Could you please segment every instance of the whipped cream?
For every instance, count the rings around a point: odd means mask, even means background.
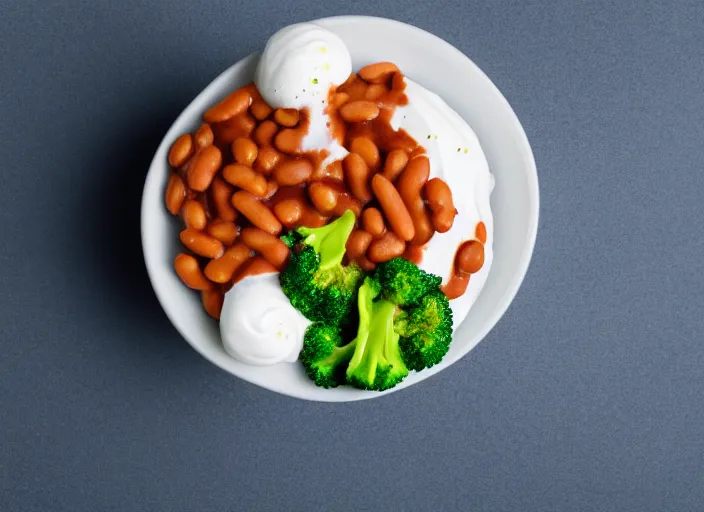
[[[295,362],[302,348],[305,330],[311,322],[295,309],[281,290],[278,273],[268,273],[246,277],[238,282],[225,296],[220,321],[221,336],[225,350],[233,357],[245,363],[255,365],[271,365],[283,362]]]

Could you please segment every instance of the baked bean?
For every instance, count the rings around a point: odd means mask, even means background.
[[[182,217],[187,228],[191,228],[199,230],[203,230],[206,226],[207,222],[206,212],[202,204],[198,200],[190,199],[185,201],[182,207],[181,212]]]
[[[236,138],[243,137],[249,137],[256,126],[256,122],[254,118],[247,113],[243,113],[229,120],[222,123],[218,123],[212,126],[214,133],[216,142],[221,145],[230,145]]]
[[[222,173],[223,177],[227,182],[248,192],[257,197],[265,197],[267,190],[267,181],[264,176],[254,171],[248,166],[240,164],[231,164],[224,167]]]
[[[384,262],[400,256],[404,253],[406,245],[404,241],[397,237],[394,233],[389,231],[379,238],[372,241],[369,246],[367,253],[367,257],[371,262],[378,263]]]
[[[415,228],[415,235],[411,242],[416,245],[422,245],[428,242],[432,238],[434,231],[430,216],[427,210],[421,193],[428,179],[430,172],[430,166],[429,159],[424,155],[420,155],[412,159],[405,168],[398,179],[396,184],[400,195],[409,212]]]
[[[258,155],[258,149],[256,144],[251,139],[244,137],[239,137],[233,141],[231,148],[233,156],[236,162],[240,164],[252,167]]]
[[[329,217],[322,214],[314,208],[310,206],[305,205],[299,224],[304,226],[313,228],[317,227],[321,227],[327,224]]]
[[[306,206],[296,199],[286,199],[276,203],[273,207],[274,213],[281,223],[288,228],[294,227],[301,218],[305,207]]]
[[[298,185],[309,180],[313,172],[313,165],[308,159],[302,158],[297,158],[295,159],[287,160],[280,163],[275,169],[273,174],[275,181],[281,186],[289,186]]]
[[[234,274],[243,264],[249,260],[250,256],[250,249],[245,244],[238,242],[223,253],[221,257],[211,260],[206,266],[204,271],[206,276],[212,281],[216,283],[225,283],[231,280]]]
[[[233,283],[236,283],[247,277],[269,273],[275,273],[279,271],[274,266],[261,256],[253,256],[246,265],[243,265],[242,269],[236,275],[233,280]]]
[[[344,214],[347,210],[351,210],[354,213],[355,217],[359,217],[361,215],[362,207],[362,203],[350,195],[346,193],[340,193],[338,197],[337,204],[333,212],[335,215],[340,216]]]
[[[350,260],[355,260],[361,256],[364,256],[373,238],[371,234],[363,230],[354,230],[350,235],[346,243],[346,251],[347,255]]]
[[[278,186],[277,182],[273,180],[269,180],[267,184],[267,191],[265,196],[264,199],[269,199],[277,192],[279,187]]]
[[[223,100],[206,111],[203,116],[204,121],[210,123],[223,122],[243,113],[248,109],[251,103],[252,99],[250,92],[245,86],[226,96]]]
[[[213,201],[217,212],[217,216],[223,220],[232,222],[236,220],[237,214],[231,203],[231,199],[234,191],[232,187],[220,178],[216,177],[213,181],[211,187]]]
[[[240,212],[255,226],[273,235],[278,235],[282,229],[282,225],[271,211],[268,206],[258,200],[248,192],[244,191],[239,191],[234,193],[232,200],[234,207]]]
[[[372,199],[372,192],[369,186],[369,181],[371,174],[371,170],[363,158],[358,154],[353,152],[347,155],[343,161],[343,165],[346,183],[353,195],[362,203],[366,203]]]
[[[332,180],[343,181],[344,177],[343,166],[341,160],[337,160],[333,162],[324,167],[319,166],[313,173],[314,174],[310,177],[314,180],[322,179],[327,178]]]
[[[382,84],[374,84],[369,86],[365,93],[365,100],[372,101],[376,101],[380,99],[383,95],[387,93],[387,88]]]
[[[364,230],[369,233],[376,239],[385,233],[386,228],[382,214],[377,208],[371,207],[365,209],[362,213],[361,219]]]
[[[397,190],[391,182],[380,174],[376,174],[372,180],[372,189],[391,228],[401,240],[407,241],[412,240],[415,235],[415,230],[413,222],[408,210]],[[373,257],[369,259],[376,261]]]
[[[471,275],[464,273],[453,275],[447,283],[441,286],[441,290],[449,300],[456,299],[464,294],[470,281]]]
[[[240,236],[240,240],[250,248],[260,254],[280,271],[285,265],[289,256],[289,247],[277,237],[258,228],[253,228],[249,227],[243,229]]]
[[[383,175],[390,181],[395,181],[402,172],[408,163],[409,157],[407,152],[399,149],[397,149],[392,151],[387,155],[383,170]]]
[[[205,310],[213,319],[219,320],[224,300],[224,295],[221,289],[215,289],[201,291],[201,299]]]
[[[394,73],[399,72],[399,68],[394,64],[390,62],[380,62],[374,64],[368,65],[360,69],[359,76],[368,83],[377,84],[381,84],[387,82]]]
[[[486,244],[487,238],[487,233],[485,224],[481,221],[477,224],[475,231],[475,235],[476,239],[480,241],[482,244]]]
[[[298,123],[300,118],[300,112],[296,109],[289,108],[285,109],[279,108],[274,112],[274,121],[283,127],[291,128],[295,127]]]
[[[352,123],[358,123],[373,120],[379,115],[379,108],[376,103],[364,100],[358,100],[349,102],[342,106],[339,110],[340,115],[344,121]]]
[[[285,128],[278,132],[275,138],[274,143],[275,147],[282,152],[291,155],[300,154],[302,141],[305,133],[299,129]]]
[[[401,91],[405,89],[405,78],[403,74],[399,71],[392,75],[391,86],[392,91],[396,92]]]
[[[470,240],[460,245],[456,255],[456,266],[463,272],[471,274],[476,273],[481,269],[484,263],[484,257],[485,253],[483,244],[476,240]]]
[[[235,223],[221,219],[217,219],[208,223],[206,230],[209,235],[217,239],[227,246],[231,246],[238,235],[238,228]]]
[[[256,143],[261,146],[271,146],[274,138],[278,130],[278,126],[275,122],[270,120],[266,120],[261,123],[254,131],[253,138]]]
[[[375,270],[376,266],[376,264],[368,259],[367,257],[363,255],[356,259],[356,262],[360,267],[363,270],[367,272],[371,272]]]
[[[353,73],[350,76],[347,81],[338,88],[339,91],[348,95],[348,101],[356,101],[364,98],[368,87],[368,84],[357,75]]]
[[[222,242],[194,228],[185,228],[180,234],[180,239],[183,245],[198,255],[209,258],[217,258],[221,256],[224,250]]]
[[[343,105],[349,100],[349,95],[343,92],[339,92],[334,94],[330,101],[330,106],[334,109],[339,109]]]
[[[203,192],[209,187],[214,177],[222,163],[222,156],[220,150],[215,146],[211,145],[204,149],[193,158],[195,158],[189,166],[187,176],[188,186],[195,191]]]
[[[211,289],[213,285],[204,275],[200,268],[197,260],[194,256],[184,253],[179,253],[174,260],[174,268],[177,274],[186,285],[191,288],[197,290],[206,290]]]
[[[308,185],[308,194],[312,203],[319,212],[325,215],[331,214],[336,208],[340,194],[339,191],[327,184],[322,182],[313,182]]]
[[[250,107],[250,111],[257,120],[262,121],[268,117],[271,113],[273,109],[262,99],[257,99],[252,102]]]
[[[425,186],[425,196],[428,206],[433,213],[432,217],[432,221],[434,229],[441,233],[447,232],[452,226],[457,212],[454,206],[451,190],[447,184],[442,180],[438,178],[432,178]]]
[[[186,187],[181,177],[177,174],[172,172],[167,185],[165,193],[165,204],[170,213],[176,216],[179,212],[186,196]]]
[[[203,149],[209,145],[213,144],[214,138],[214,134],[209,124],[205,123],[195,132],[194,137],[195,141],[198,148]]]
[[[276,149],[269,147],[263,147],[259,149],[257,158],[255,161],[254,168],[261,173],[268,176],[273,170],[281,158],[281,154]]]
[[[188,159],[191,155],[193,148],[192,138],[190,134],[182,134],[172,145],[168,154],[168,161],[171,166],[175,168],[181,167]]]
[[[350,146],[350,151],[356,153],[362,157],[370,169],[376,170],[379,166],[380,162],[380,156],[379,151],[375,143],[370,139],[366,137],[358,137],[353,139]]]

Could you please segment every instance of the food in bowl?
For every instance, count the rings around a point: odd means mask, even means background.
[[[394,63],[378,62],[352,73],[350,55],[340,38],[312,23],[287,27],[270,38],[259,62],[254,83],[238,89],[203,113],[203,125],[195,132],[175,139],[168,156],[172,172],[166,191],[166,207],[185,222],[179,238],[187,250],[175,257],[174,268],[186,285],[201,292],[204,309],[219,321],[223,345],[230,355],[248,364],[263,365],[300,361],[317,386],[330,387],[346,384],[380,391],[395,386],[410,372],[437,364],[447,352],[454,331],[464,319],[485,282],[492,260],[493,223],[489,201],[494,182],[476,136],[468,125],[437,96],[405,77]]]

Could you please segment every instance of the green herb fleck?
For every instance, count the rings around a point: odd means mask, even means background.
[[[314,78],[310,81],[314,84],[318,84],[318,79],[316,78]]]

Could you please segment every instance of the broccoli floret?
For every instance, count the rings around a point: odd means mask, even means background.
[[[356,219],[353,211],[348,211],[335,221],[320,228],[301,227],[295,231],[296,235],[287,235],[284,241],[296,246],[292,251],[288,265],[279,275],[281,287],[293,306],[311,321],[324,322],[328,325],[349,325],[356,319],[355,304],[358,289],[364,277],[364,272],[357,264],[342,265],[346,242],[355,224]]]
[[[342,331],[337,327],[315,322],[309,326],[305,332],[303,349],[299,357],[308,375],[317,386],[325,388],[335,387],[345,383],[345,371],[348,363],[353,354],[356,342],[354,341],[345,345],[343,343]]]
[[[377,266],[374,276],[382,288],[382,297],[401,306],[414,305],[418,303],[422,297],[432,290],[437,290],[441,283],[441,278],[433,274],[428,273],[422,270],[415,264],[403,258],[397,257]]]
[[[452,340],[453,324],[452,312],[447,297],[437,288],[422,297],[418,305],[400,311],[394,324],[394,329],[400,336],[399,344],[404,361],[410,370],[421,370],[432,366],[441,361],[449,349]]]
[[[355,339],[354,354],[347,367],[346,376],[349,383],[354,386],[362,389],[382,391],[393,387],[402,381],[408,374],[408,370],[402,359],[399,347],[399,334],[394,331],[393,326],[394,318],[397,309],[396,305],[384,299],[374,300],[379,292],[379,284],[374,280],[368,277],[358,292],[359,325],[357,335]]]

